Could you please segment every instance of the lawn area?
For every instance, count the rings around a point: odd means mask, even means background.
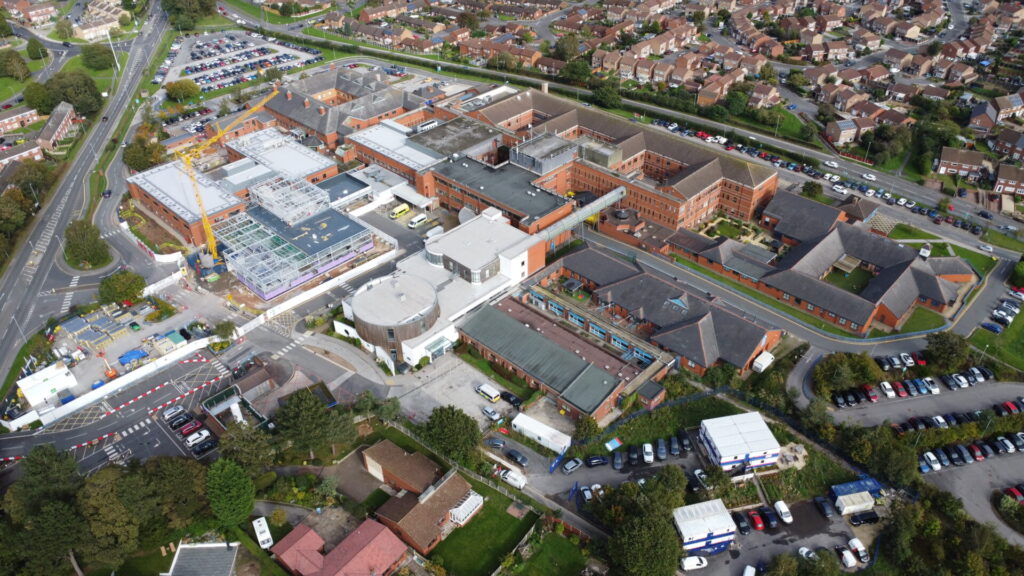
[[[174,555],[169,550],[166,556],[162,556],[158,547],[144,554],[137,554],[129,557],[117,571],[118,574],[137,576],[160,574],[169,571]],[[110,568],[98,567],[86,571],[86,576],[106,576],[112,573]]]
[[[827,275],[825,279],[829,283],[855,294],[859,294],[867,285],[873,277],[872,273],[862,267],[857,267],[848,274],[839,271],[835,271]]]
[[[316,12],[294,17],[286,17],[270,11],[261,9],[260,7],[243,0],[224,0],[229,6],[258,20],[263,19],[272,24],[287,24],[317,17],[327,11]]]
[[[977,348],[1020,370],[1024,370],[1024,322],[1013,322],[1000,336],[978,327],[970,336],[969,341]]]
[[[29,133],[40,130],[46,124],[47,120],[43,119],[38,121],[20,128],[11,131],[8,133]]]
[[[683,266],[694,270],[701,275],[712,278],[776,310],[780,313],[793,317],[809,325],[830,333],[848,336],[849,333],[802,310],[784,304],[747,286],[702,267],[697,264],[678,256],[674,256],[677,263]]]
[[[532,556],[520,567],[517,573],[521,576],[577,576],[585,565],[586,560],[576,546],[566,538],[550,532],[541,541],[534,551]]]
[[[997,261],[994,257],[956,245],[952,245],[953,252],[968,262],[975,270],[979,275],[984,276],[988,274],[994,267]]]
[[[515,382],[497,373],[486,359],[479,356],[475,349],[469,348],[468,350],[457,353],[461,359],[475,367],[478,370],[520,398],[525,402],[533,395],[534,391],[521,381]]]
[[[804,445],[808,452],[807,463],[803,469],[790,468],[773,475],[758,476],[769,502],[780,500],[791,502],[807,499],[827,493],[831,485],[856,480],[856,475],[813,447]]]
[[[942,315],[934,311],[918,306],[912,313],[899,332],[902,333],[911,333],[938,328],[944,325],[946,321]]]
[[[797,142],[809,147],[820,149],[821,147],[816,138],[809,142],[801,138],[801,130],[802,124],[798,117],[786,110],[783,106],[779,105],[774,108],[781,113],[781,120],[778,125],[777,130],[777,137]],[[750,119],[745,117],[731,116],[729,122],[736,125],[755,129],[768,135],[776,135],[776,126],[757,123]]]
[[[1019,252],[1024,252],[1024,242],[1012,236],[993,230],[987,230],[982,237],[985,241],[993,245]]]
[[[889,234],[888,237],[893,240],[916,239],[929,240],[934,239],[938,239],[938,236],[924,231],[910,225],[903,223],[898,223]]]
[[[902,163],[904,157],[891,157],[884,163],[880,164],[876,164],[873,168],[877,170],[894,173],[898,170]]]
[[[448,573],[463,576],[489,576],[499,565],[502,558],[510,552],[537,520],[536,514],[529,512],[521,519],[517,519],[506,512],[513,500],[487,487],[471,481],[474,490],[486,498],[483,509],[466,525],[455,530],[431,553],[431,560],[441,560]]]
[[[726,220],[722,220],[714,226],[717,235],[725,236],[729,238],[736,239],[740,238],[743,234],[743,231],[738,227],[732,223]]]
[[[202,18],[195,23],[195,28],[204,28],[221,27],[234,26],[237,24],[229,19],[219,14],[214,14]]]
[[[63,72],[69,72],[75,70],[81,70],[93,78],[100,92],[109,92],[113,83],[114,69],[98,70],[91,70],[83,65],[81,55],[76,55],[68,60],[61,70]],[[117,56],[123,67],[127,60],[127,54],[123,52],[117,52]]]
[[[595,442],[587,447],[586,454],[607,454],[603,443],[617,437],[624,445],[639,444],[674,435],[681,428],[696,427],[704,419],[736,414],[743,412],[738,407],[719,398],[707,397],[678,405],[660,407],[650,412],[637,417],[610,431],[606,431],[599,442]]]
[[[828,205],[832,205],[834,202],[833,198],[823,193],[815,193],[811,194],[803,192],[801,192],[801,196],[813,200],[822,204]]]

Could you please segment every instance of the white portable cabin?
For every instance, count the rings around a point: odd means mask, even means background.
[[[682,539],[684,550],[689,551],[726,545],[735,539],[736,526],[728,510],[721,499],[717,499],[673,509],[673,521]]]
[[[512,420],[511,425],[513,430],[539,443],[543,446],[559,454],[563,454],[571,445],[571,437],[543,423],[524,414],[520,413]]]
[[[870,493],[865,491],[852,494],[839,496],[835,501],[835,505],[841,515],[848,515],[868,511],[874,509],[875,501]]]

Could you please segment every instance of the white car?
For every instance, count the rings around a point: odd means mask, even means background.
[[[697,556],[689,556],[682,559],[681,564],[682,571],[690,571],[702,569],[707,567],[708,563],[707,559],[705,557]]]
[[[1009,294],[1007,295],[1011,297],[1021,301],[1024,301],[1024,292],[1011,291],[1007,293]]]
[[[938,415],[931,418],[936,427],[940,429],[948,429],[949,425],[943,416]]]
[[[838,183],[841,179],[842,178],[838,175],[833,175],[829,180],[834,183]]]
[[[1000,436],[995,440],[1002,445],[1004,449],[1007,453],[1016,453],[1016,448],[1013,443],[1003,436]]]
[[[782,500],[775,502],[774,507],[780,518],[783,523],[788,524],[793,524],[793,517],[788,507]]]
[[[960,388],[965,388],[969,387],[969,382],[962,374],[956,373],[951,375],[954,381],[958,384]]]
[[[932,377],[924,377],[923,380],[930,393],[935,395],[940,394],[941,390],[935,381]]]
[[[896,394],[894,389],[890,383],[886,381],[880,382],[880,387],[884,395],[888,398],[895,398]]]
[[[803,558],[810,561],[818,561],[818,556],[814,551],[807,547],[802,547],[798,549],[798,554]]]
[[[500,414],[492,408],[488,407],[483,407],[482,410],[483,414],[491,421],[497,421],[501,419]]]
[[[899,353],[899,358],[906,368],[913,368],[916,364],[912,356],[908,353]]]
[[[643,443],[643,460],[645,464],[650,464],[654,462],[654,452],[653,447],[651,443]]]
[[[937,471],[942,468],[941,464],[936,456],[931,452],[925,452],[923,456],[928,465],[931,467],[933,471]]]
[[[987,244],[979,244],[979,249],[985,252],[992,253],[994,250],[992,246]]]
[[[593,499],[593,492],[589,486],[583,486],[580,491],[585,503],[590,503]]]
[[[901,206],[905,206],[906,202],[906,199],[901,197],[896,202],[897,205],[903,207]]]
[[[857,563],[856,559],[854,555],[848,548],[844,547],[839,547],[840,558],[842,565],[846,568],[851,568],[855,567]]]
[[[955,27],[955,25],[953,24],[949,24],[947,27],[948,30],[953,30]]]
[[[870,557],[866,548],[858,538],[854,538],[849,541],[849,547],[859,558],[861,562],[866,564],[870,561]]]
[[[911,200],[907,200],[906,204],[905,205],[906,208],[910,209],[914,208],[917,204],[916,201]]]
[[[823,177],[825,180],[830,181],[832,180],[833,175],[830,173],[825,173]]]
[[[865,173],[861,176],[866,180],[871,181],[873,182],[877,180],[876,176],[870,173]]]
[[[867,189],[869,190],[865,191],[865,196],[870,198],[875,196],[876,192],[874,189]]]
[[[844,195],[848,194],[848,190],[844,187],[838,184],[836,184],[831,188],[835,191],[840,193]]]
[[[839,167],[837,163],[833,161],[826,161],[825,160],[824,165],[829,167],[832,168],[837,168]]]

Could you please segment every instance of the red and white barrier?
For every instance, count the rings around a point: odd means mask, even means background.
[[[218,376],[194,388],[189,390],[178,396],[164,403],[149,410],[147,414],[153,414],[185,398],[190,395],[199,391],[208,386],[221,380],[221,376]]]

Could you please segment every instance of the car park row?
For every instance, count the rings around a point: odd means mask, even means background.
[[[162,417],[165,423],[183,439],[186,448],[190,449],[196,458],[200,458],[212,451],[217,445],[217,441],[210,431],[206,428],[181,406],[174,406],[164,411]]]
[[[1024,432],[1017,432],[1011,434],[1001,435],[987,439],[980,439],[973,442],[962,444],[953,444],[948,446],[935,448],[922,454],[919,459],[919,469],[921,473],[928,473],[938,471],[945,467],[967,465],[983,461],[987,458],[1024,451]]]
[[[938,395],[941,391],[936,378],[930,377],[903,379],[902,380],[884,381],[879,384],[877,390],[874,385],[866,384],[860,387],[847,390],[834,392],[832,396],[833,403],[839,408],[851,407],[866,402],[876,403],[880,398],[899,398]],[[995,378],[995,374],[984,365],[970,368],[959,373],[943,374],[937,377],[940,382],[953,391],[972,386]],[[890,359],[884,359],[887,363]],[[881,396],[877,391],[881,390]]]

